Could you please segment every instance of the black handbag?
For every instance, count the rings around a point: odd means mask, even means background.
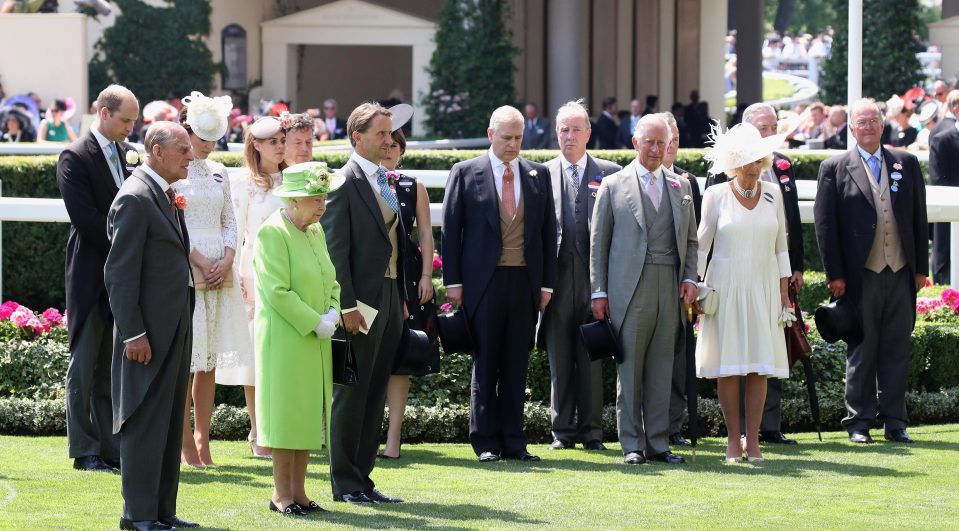
[[[354,353],[353,354],[351,340],[347,334],[344,338],[331,338],[332,350],[332,378],[334,384],[350,386],[358,382],[358,369]]]

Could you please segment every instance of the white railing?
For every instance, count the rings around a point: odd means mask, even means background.
[[[950,275],[955,283],[959,277],[959,187],[926,186],[928,222],[950,222],[953,235],[950,252]],[[69,223],[69,218],[62,199],[34,198],[0,197],[0,221],[35,222],[56,222]],[[809,224],[814,222],[813,209],[817,183],[813,181],[801,180],[796,182],[802,223]],[[421,180],[428,189],[444,189],[449,174],[448,170],[403,170],[403,173]],[[431,202],[430,207],[432,226],[437,227],[442,226],[442,218],[443,204]],[[232,180],[241,168],[228,168]],[[705,189],[705,178],[699,178],[700,189]],[[2,296],[2,269],[0,269],[0,296]],[[0,256],[2,256],[2,240],[0,240]],[[0,193],[2,193],[2,182],[0,182]]]

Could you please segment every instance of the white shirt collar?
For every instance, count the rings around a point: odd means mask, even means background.
[[[587,154],[585,153],[579,160],[574,163],[569,162],[564,156],[560,156],[562,170],[565,172],[568,172],[568,168],[573,165],[577,166],[579,170],[581,176],[585,170],[587,162]]]
[[[147,164],[143,164],[139,167],[141,167],[145,173],[149,176],[160,186],[164,193],[165,193],[168,188],[170,188],[170,184],[164,179],[155,171]]]
[[[871,156],[874,156],[881,161],[882,159],[882,148],[881,144],[874,153],[869,153],[863,148],[857,144],[857,148],[862,158],[868,161]]]
[[[637,158],[636,163],[636,167],[638,176],[643,180],[644,184],[648,181],[647,173],[654,173],[658,177],[663,178],[663,167],[661,166],[655,170],[651,172],[642,165]],[[662,180],[660,178],[660,183]]]
[[[113,142],[109,140],[103,135],[98,131],[97,127],[91,127],[90,130],[94,136],[102,150],[106,151],[105,150],[106,146],[112,144]]]
[[[376,174],[380,166],[368,160],[361,156],[355,151],[351,155],[352,160],[356,161],[365,174],[366,178]]]
[[[488,151],[488,156],[490,157],[492,168],[495,170],[500,167],[503,167],[507,164],[501,160],[496,156],[491,147]],[[514,175],[518,175],[518,157],[509,163],[513,171]]]

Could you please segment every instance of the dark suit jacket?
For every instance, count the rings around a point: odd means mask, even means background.
[[[499,198],[496,191],[491,161],[487,153],[478,157],[455,164],[451,169],[444,200],[444,220],[442,232],[443,274],[445,285],[463,285],[464,306],[469,314],[475,311],[492,277],[502,253],[502,240],[499,215]],[[524,252],[533,297],[532,308],[538,308],[541,288],[554,288],[556,277],[556,222],[549,173],[547,167],[519,158],[519,178],[525,213],[524,236]]]
[[[946,116],[941,120],[939,120],[930,132],[930,139],[940,133],[950,129],[954,129],[956,125],[956,119],[950,116]]]
[[[959,130],[955,126],[930,137],[930,152],[929,156],[930,174],[930,184],[938,186],[959,186]]]
[[[617,133],[617,147],[625,149],[633,149],[632,140],[633,132],[631,128],[631,116],[627,116],[621,120]]]
[[[791,270],[796,271],[804,271],[804,254],[802,234],[802,226],[798,202],[798,194],[792,168],[792,163],[789,158],[779,153],[774,153],[773,168],[774,173],[778,180],[783,198],[788,236],[788,244]],[[707,177],[706,187],[727,182],[728,178],[724,173]],[[783,170],[779,169],[780,161],[785,161],[789,168]]]
[[[321,220],[326,236],[329,253],[336,270],[337,280],[341,287],[340,303],[342,308],[348,309],[357,307],[357,299],[374,308],[380,308],[384,275],[387,269],[392,251],[387,228],[374,191],[358,163],[351,159],[340,171],[346,178],[345,184],[329,196],[326,211]],[[404,247],[402,243],[407,233],[400,217],[397,237],[398,241],[397,278],[401,286],[405,286],[403,266],[404,262]]]
[[[815,204],[815,228],[827,280],[845,279],[849,300],[858,305],[862,291],[862,274],[874,240],[877,221],[877,217],[867,173],[863,167],[858,149],[854,147],[845,153],[828,158],[820,166]],[[896,192],[890,190],[894,214],[899,230],[899,234],[909,273],[928,275],[928,230],[924,180],[916,157],[904,151],[882,149],[884,162],[890,174],[894,172],[893,165],[900,162],[903,176]]]
[[[104,268],[105,285],[115,320],[115,341],[112,374],[114,416],[113,429],[117,433],[143,400],[157,374],[167,366],[164,361],[170,353],[185,347],[181,340],[189,334],[192,306],[192,289],[188,287],[191,276],[189,257],[189,238],[181,210],[174,216],[167,197],[158,184],[139,167],[122,186],[109,211],[107,233],[112,244]],[[144,333],[147,335],[152,352],[152,361],[146,365],[126,359],[124,355],[124,341]]]
[[[701,217],[702,193],[696,176],[682,168],[674,165],[672,171],[676,174],[684,177],[688,175],[687,178],[690,184],[693,201],[695,209],[696,220],[697,226]]]
[[[598,142],[598,149],[615,149],[618,147],[617,142],[617,135],[618,127],[615,121],[605,114],[601,114],[597,120],[593,132]]]
[[[66,285],[66,306],[70,316],[68,322],[69,338],[71,348],[89,313],[97,309],[106,326],[111,326],[113,321],[104,287],[103,270],[110,246],[107,236],[107,214],[118,190],[111,172],[95,136],[89,131],[61,151],[57,168],[57,184],[71,220],[71,226],[66,249],[65,281]],[[121,141],[119,149],[120,160],[124,162],[126,151],[132,147]],[[129,177],[129,169],[124,164],[124,178]]]
[[[833,135],[825,139],[824,145],[828,149],[832,149],[843,150],[847,149],[847,132],[848,128],[846,123],[845,125]]]
[[[336,119],[336,128],[333,130],[329,130],[330,140],[342,139],[347,137],[346,121],[338,117]],[[325,116],[323,119],[325,125],[326,125]]]
[[[544,117],[537,117],[535,127],[533,127],[530,119],[526,119],[524,125],[524,134],[521,146],[521,149],[548,149],[550,140],[554,133],[551,127],[550,120]]]

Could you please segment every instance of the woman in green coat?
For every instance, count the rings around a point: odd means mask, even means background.
[[[286,205],[265,221],[258,233],[254,264],[257,290],[254,336],[256,348],[256,401],[258,405],[257,442],[273,449],[274,491],[269,505],[271,510],[302,517],[312,511],[324,511],[305,493],[305,480],[310,451],[328,443],[332,395],[331,338],[340,320],[339,305],[340,288],[327,250],[325,236],[319,220],[325,210],[326,195],[343,184],[345,178],[331,173],[324,163],[307,162],[286,168],[283,172],[283,184],[273,191]]]

